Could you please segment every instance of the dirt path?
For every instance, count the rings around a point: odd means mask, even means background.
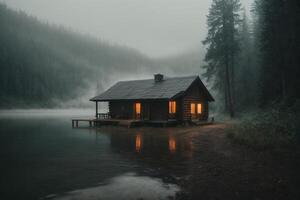
[[[234,144],[226,136],[225,131],[227,124],[217,124],[215,125],[189,128],[181,131],[189,133],[184,135],[184,137],[191,137],[195,150],[195,158],[190,168],[190,176],[182,182],[182,186],[186,189],[186,194],[182,195],[182,198],[197,199],[289,199],[300,199],[300,171],[299,173],[300,165],[299,158],[296,154],[288,152],[274,153],[266,151],[255,151],[245,146]]]

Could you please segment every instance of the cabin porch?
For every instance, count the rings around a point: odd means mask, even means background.
[[[122,120],[136,120],[149,122],[164,121],[170,121],[185,122],[198,120],[205,121],[208,119],[208,102],[200,99],[186,99],[182,97],[174,99],[154,100],[128,100],[108,101],[108,112],[104,113],[98,113],[98,101],[95,101],[96,106],[95,113],[96,119],[107,120],[107,119]]]
[[[116,126],[120,126],[130,128],[143,126],[162,127],[166,127],[175,126],[179,123],[175,120],[156,121],[152,120],[145,120],[125,119],[113,119],[108,117],[102,118],[103,117],[99,118],[91,119],[86,118],[76,119],[72,119],[72,126],[73,128],[77,128],[84,123],[88,125],[88,127],[99,127],[107,125]],[[108,113],[98,113],[102,116],[108,116]],[[81,127],[85,127],[87,126],[83,126]]]

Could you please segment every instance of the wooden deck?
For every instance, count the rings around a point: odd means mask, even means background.
[[[174,126],[178,125],[178,121],[174,120],[159,121],[145,120],[138,120],[130,119],[132,120],[118,119],[107,119],[103,118],[99,119],[93,118],[78,118],[76,119],[72,119],[72,127],[74,128],[78,128],[81,124],[87,124],[89,128],[90,127],[99,127],[107,125],[116,126],[120,126],[129,128],[136,127],[144,126],[159,127],[167,127]],[[190,125],[194,125],[198,126],[205,125],[213,124],[214,122],[214,121],[213,117],[211,121],[201,121],[197,120],[188,122]],[[82,127],[86,127],[87,126],[83,125]]]
[[[73,128],[77,128],[80,127],[81,124],[87,124],[89,128],[90,127],[98,127],[106,125],[119,126],[121,126],[129,128],[143,126],[166,127],[169,126],[173,126],[177,125],[177,121],[173,120],[169,121],[159,121],[139,120],[133,120],[113,119],[102,119],[90,118],[92,119],[87,118],[83,118],[79,119],[80,118],[76,119],[72,119],[72,126]],[[85,125],[82,126],[86,127]]]
[[[80,118],[82,119],[72,119],[72,127],[74,128],[78,128],[80,125],[81,124],[85,123],[86,124],[90,127],[97,127],[105,125],[120,126],[127,127],[129,128],[138,126],[142,125],[142,121],[138,120],[126,120],[108,119],[92,119],[84,118],[86,119]]]

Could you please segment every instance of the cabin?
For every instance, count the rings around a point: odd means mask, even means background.
[[[198,76],[172,77],[166,77],[162,74],[155,74],[153,79],[140,80],[124,81],[118,82],[110,88],[101,94],[90,99],[92,101],[96,103],[96,119],[105,118],[120,120],[157,121],[175,121],[179,123],[183,123],[188,121],[201,120],[207,120],[209,116],[209,102],[215,101],[214,99]],[[98,113],[98,102],[108,102],[109,112],[105,114],[101,113]]]

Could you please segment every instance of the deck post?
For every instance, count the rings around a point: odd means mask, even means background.
[[[96,101],[96,120],[98,117],[98,101]]]
[[[78,120],[76,120],[76,127],[78,127]]]

